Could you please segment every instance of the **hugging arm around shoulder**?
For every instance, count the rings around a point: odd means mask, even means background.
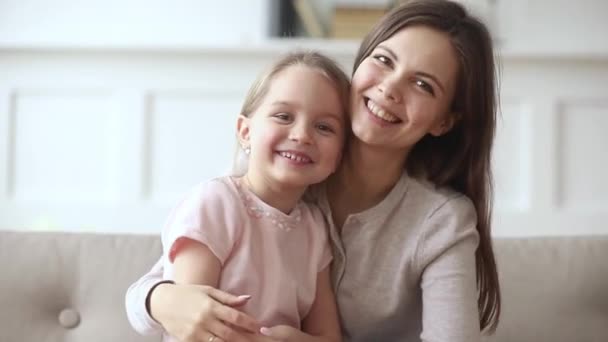
[[[159,283],[163,281],[163,264],[161,257],[150,270],[131,285],[128,289],[125,298],[125,306],[128,319],[132,327],[140,334],[144,335],[161,334],[163,330],[162,326],[151,317],[146,304],[148,296],[152,289]]]
[[[137,332],[144,335],[164,333],[163,327],[151,317],[147,307],[147,300],[153,288],[162,281],[173,278],[174,269],[170,271],[166,268],[172,263],[168,261],[175,256],[175,252],[184,246],[185,238],[206,244],[212,241],[214,255],[225,258],[229,251],[234,232],[229,232],[225,229],[206,230],[204,234],[197,228],[201,227],[204,220],[218,227],[225,227],[225,225],[217,222],[223,217],[214,213],[223,212],[222,201],[218,201],[214,194],[217,187],[221,190],[222,184],[215,182],[208,182],[192,190],[174,209],[170,215],[162,235],[164,254],[148,272],[130,286],[126,293],[125,302],[127,315],[130,323]]]
[[[476,265],[475,254],[480,239],[476,228],[477,219],[475,209],[471,201],[466,196],[459,196],[449,199],[432,213],[427,219],[427,227],[417,255],[419,266],[423,270],[421,278],[422,302],[423,310],[421,340],[425,342],[478,342],[481,338],[477,300]]]

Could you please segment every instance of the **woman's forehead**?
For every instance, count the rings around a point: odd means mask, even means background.
[[[407,26],[377,45],[376,49],[385,49],[389,50],[394,54],[395,62],[403,66],[421,69],[426,72],[432,73],[446,81],[446,82],[456,75],[458,68],[458,60],[450,38],[447,34],[438,30],[423,25]]]

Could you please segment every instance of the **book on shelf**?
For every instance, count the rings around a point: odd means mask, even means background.
[[[326,30],[322,23],[320,18],[313,5],[312,1],[308,0],[293,0],[292,2],[295,11],[298,15],[302,24],[303,28],[310,37],[319,38],[326,36]]]
[[[331,25],[331,30],[330,37],[338,39],[359,39],[364,37],[378,20],[386,13],[389,8],[388,6],[360,6],[354,7],[352,6],[338,5],[334,9]]]

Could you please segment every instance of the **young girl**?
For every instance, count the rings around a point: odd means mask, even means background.
[[[351,88],[350,125],[352,129],[343,161],[335,174],[313,193],[328,223],[333,252],[332,279],[345,341],[480,342],[482,330],[492,331],[497,327],[500,311],[500,292],[490,233],[492,204],[490,163],[496,116],[496,89],[492,41],[486,27],[457,3],[445,0],[420,0],[407,2],[386,14],[364,39],[355,59]],[[229,310],[240,301],[233,295],[214,289],[166,284],[151,289],[161,278],[162,268],[159,264],[131,287],[127,296],[127,310],[132,323],[139,331],[208,331],[207,322],[215,318],[200,307],[217,306],[218,310]],[[301,331],[279,327],[265,332],[272,340],[307,341]],[[222,335],[227,342],[249,341],[251,336]],[[229,322],[244,327],[250,327],[246,318]],[[149,312],[143,302],[139,298],[150,298]]]
[[[335,171],[340,161],[344,142],[349,86],[348,78],[335,63],[319,53],[289,53],[251,87],[237,122],[237,134],[240,147],[248,157],[246,172],[242,175],[221,177],[196,186],[172,212],[162,233],[164,278],[174,280],[176,284],[193,284],[208,285],[228,292],[243,294],[241,311],[255,317],[262,326],[282,325],[303,330],[317,337],[319,341],[340,341],[340,330],[329,275],[329,264],[332,258],[322,213],[318,208],[300,200],[308,186],[321,182]],[[209,324],[209,334],[202,338],[209,342],[218,341],[217,335],[228,329],[220,316]],[[192,336],[175,336],[182,341]]]

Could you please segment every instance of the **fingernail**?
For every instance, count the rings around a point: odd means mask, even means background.
[[[266,336],[271,336],[271,331],[270,329],[266,327],[262,327],[261,329],[260,327],[260,333]]]
[[[237,297],[239,298],[237,299],[241,299],[246,300],[251,298],[251,295],[241,295]]]

